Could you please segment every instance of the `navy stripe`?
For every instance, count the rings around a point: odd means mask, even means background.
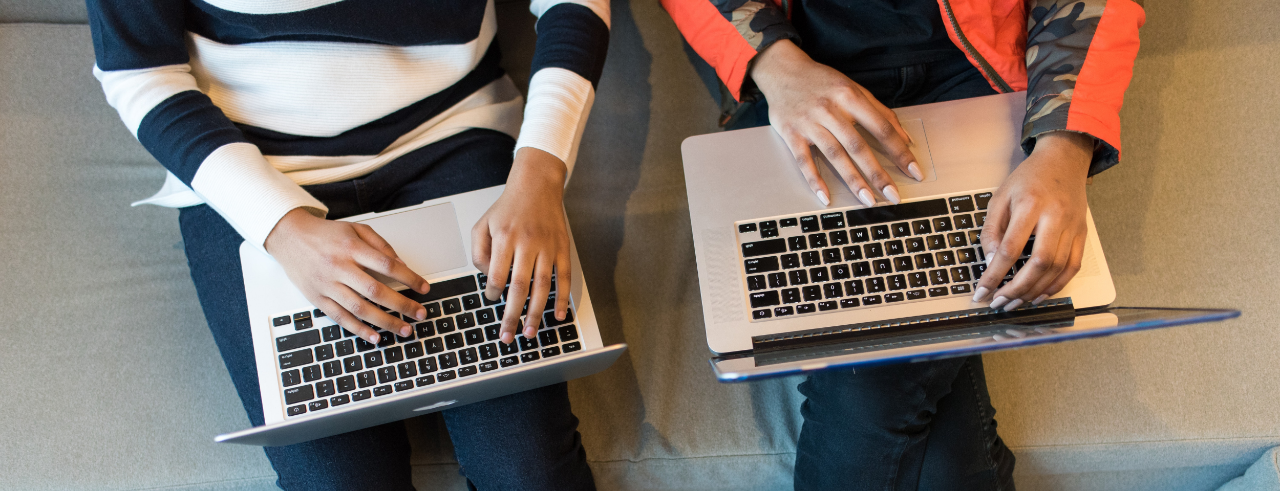
[[[193,90],[175,94],[152,109],[141,122],[138,131],[138,139],[149,152],[167,169],[189,186],[198,168],[211,153],[224,145],[247,141],[244,136],[205,94]]]
[[[579,74],[596,87],[603,69],[608,47],[609,30],[603,19],[590,9],[578,4],[559,4],[545,11],[536,23],[537,41],[530,74],[536,74],[541,68],[554,67],[563,68]]]
[[[87,0],[88,13],[97,66],[105,71],[147,68],[187,63],[188,54],[185,42],[183,20],[187,0],[139,0],[133,1]]]
[[[497,43],[492,43],[488,51],[475,69],[453,85],[387,116],[332,137],[313,137],[293,135],[247,125],[237,125],[247,139],[259,147],[265,155],[302,155],[325,156],[372,155],[382,152],[396,140],[503,75],[500,65],[500,53]]]
[[[193,7],[187,11],[187,29],[203,37],[225,44],[240,44],[270,41],[326,41],[368,43],[403,46],[462,44],[473,40],[478,36],[484,17],[487,2],[483,0],[347,0],[303,11],[279,14],[246,14],[220,9],[202,0],[191,0]]]

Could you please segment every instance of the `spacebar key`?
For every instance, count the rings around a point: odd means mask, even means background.
[[[896,205],[878,206],[848,211],[846,215],[848,227],[909,220],[937,216],[943,216],[949,214],[949,207],[944,199],[932,199],[923,201],[904,203]]]
[[[407,289],[400,292],[409,298],[419,303],[461,295],[467,293],[473,292],[478,290],[478,286],[474,276],[469,275],[463,277],[437,282],[431,283],[429,292],[425,295],[416,293],[413,290]]]
[[[774,254],[785,252],[787,246],[784,239],[772,239],[763,241],[751,242],[742,244],[742,253],[743,257],[751,257]]]

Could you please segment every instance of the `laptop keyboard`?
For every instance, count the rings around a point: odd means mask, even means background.
[[[407,290],[400,292],[423,305],[427,312],[427,320],[419,322],[382,308],[393,316],[404,318],[415,330],[408,338],[378,329],[380,340],[377,346],[357,337],[331,321],[319,308],[271,318],[273,329],[292,324],[296,332],[275,338],[278,369],[288,418],[393,394],[442,384],[483,373],[501,370],[581,350],[580,334],[574,323],[574,310],[571,305],[564,321],[554,319],[554,294],[546,301],[542,327],[535,339],[528,339],[518,334],[511,345],[500,343],[500,321],[505,311],[507,290],[496,303],[485,298],[486,275],[478,274],[434,283],[426,296]]]
[[[752,322],[758,322],[848,309],[869,308],[891,303],[927,300],[954,295],[972,295],[973,288],[987,268],[979,240],[991,191],[868,208],[834,209],[736,223],[745,278],[747,299],[752,311]],[[1001,285],[1026,263],[1035,239],[1027,242],[1022,255]]]

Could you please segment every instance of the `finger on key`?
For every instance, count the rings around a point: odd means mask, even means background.
[[[975,301],[980,301],[979,293],[984,297],[987,292],[993,292],[998,289],[1000,283],[1020,256],[1027,239],[1035,225],[1035,217],[1026,217],[1021,214],[1015,213],[1010,218],[1007,229],[999,231],[1000,240],[993,250],[986,252],[988,267],[984,273],[975,294]],[[997,309],[1001,307],[1011,299],[1006,297],[995,296],[991,301],[990,308]],[[987,231],[984,227],[984,235]]]
[[[525,325],[525,335],[529,337],[536,336],[537,332],[541,327],[543,312],[552,286],[551,275],[554,263],[545,256],[538,256],[536,267],[532,278],[531,293],[528,303],[529,307]]]
[[[413,301],[374,278],[364,271],[354,268],[350,270],[344,270],[339,273],[341,282],[368,300],[419,321],[424,320],[426,316],[426,311],[421,305]],[[403,337],[409,335],[404,332],[408,325],[403,323],[381,324],[374,322],[386,330],[394,332],[400,332]],[[365,318],[371,322],[375,321]],[[378,256],[384,258],[387,256]]]
[[[1040,298],[1048,287],[1056,281],[1069,265],[1071,257],[1075,233],[1068,231],[1062,231],[1053,254],[1052,266],[1046,269],[1035,282],[1018,297],[1026,303],[1037,304],[1036,300]],[[1034,258],[1037,253],[1035,249],[1039,247],[1042,239],[1037,235],[1032,257]]]
[[[1082,234],[1075,238],[1071,250],[1070,258],[1067,266],[1051,284],[1047,287],[1041,295],[1032,301],[1033,304],[1038,304],[1048,298],[1059,293],[1078,272],[1081,269],[1083,252],[1086,244],[1086,236]]]
[[[562,322],[566,317],[570,299],[573,276],[573,272],[570,256],[567,247],[562,249],[558,257],[556,264],[556,283],[555,287],[556,291],[555,318]]]
[[[1012,280],[994,293],[995,297],[1008,299],[1003,306],[1005,310],[1013,310],[1029,300],[1025,296],[1032,293],[1031,288],[1047,276],[1056,277],[1058,271],[1054,264],[1059,252],[1058,247],[1062,238],[1061,223],[1054,217],[1045,217],[1035,228],[1037,235],[1030,256],[1015,274]],[[1020,245],[1012,245],[1018,249],[1014,253],[1020,256],[1026,245],[1025,241]]]
[[[369,248],[357,247],[353,254],[358,263],[369,270],[377,272],[395,280],[419,293],[427,293],[431,287],[427,281],[408,267],[389,244],[369,226],[361,224],[356,224],[355,231],[368,244]]]
[[[486,273],[488,277],[485,295],[490,301],[501,300],[503,292],[510,280],[513,255],[513,251],[506,240],[493,240],[492,257],[489,263],[489,267]]]
[[[329,297],[334,300],[349,313],[360,320],[392,332],[397,332],[408,325],[400,320],[391,316],[363,298],[345,285],[338,285]],[[375,332],[364,338],[368,341],[376,343],[380,336]]]
[[[824,153],[850,189],[865,206],[874,206],[876,201],[871,186],[865,181],[845,149],[854,138],[860,141],[860,136],[850,123],[838,124],[833,121],[834,129],[820,127],[815,129],[815,133],[821,132],[819,148],[823,149]],[[825,154],[829,150],[831,154]]]
[[[315,302],[316,306],[326,313],[325,314],[346,330],[374,344],[379,341],[379,337],[375,330],[366,325],[336,302],[328,297],[323,297],[319,302]]]
[[[528,298],[530,282],[535,258],[523,251],[518,251],[516,256],[511,278],[509,292],[507,296],[506,306],[501,330],[503,339],[513,338],[521,325],[521,317]]]
[[[825,207],[830,204],[830,195],[828,187],[819,174],[811,152],[809,140],[798,133],[790,132],[782,135],[785,142],[792,153],[797,167],[811,190]]]

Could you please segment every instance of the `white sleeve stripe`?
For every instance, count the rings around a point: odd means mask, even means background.
[[[593,100],[594,92],[590,82],[575,72],[557,67],[549,67],[540,70],[531,77],[523,121],[515,150],[525,147],[536,148],[550,153],[563,161],[571,174],[576,156],[576,148]]]
[[[552,7],[561,4],[576,4],[584,6],[591,10],[604,21],[606,27],[611,27],[610,5],[608,0],[532,0],[530,6],[530,10],[536,17],[541,18],[544,13]]]
[[[195,90],[199,90],[195,79],[190,73],[190,66],[185,64],[133,70],[103,71],[94,66],[94,75],[102,84],[108,103],[117,110],[127,127],[136,138],[139,127],[143,119],[158,105],[178,93]]]
[[[291,210],[301,207],[320,217],[328,211],[327,207],[283,174],[271,166],[254,145],[246,143],[234,143],[218,148],[201,164],[192,181],[191,189],[233,226],[237,232],[254,246],[262,248],[267,237],[281,218]]]

